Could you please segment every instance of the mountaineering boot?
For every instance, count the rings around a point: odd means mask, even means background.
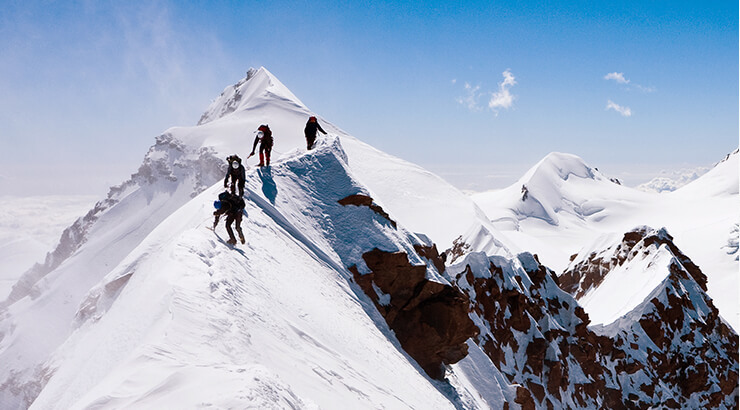
[[[243,234],[240,230],[240,232],[238,232],[240,240],[242,244],[245,244],[245,239]]]
[[[236,240],[237,239],[231,238],[226,242],[231,245],[236,245]]]

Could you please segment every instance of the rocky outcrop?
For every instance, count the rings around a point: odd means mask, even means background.
[[[625,375],[622,379],[623,389],[633,391],[632,401],[643,407],[683,408],[738,408],[738,336],[720,317],[718,311],[702,287],[703,281],[697,282],[694,278],[703,274],[699,271],[689,272],[677,258],[669,267],[669,275],[661,285],[655,289],[649,298],[623,319],[607,327],[593,329],[598,332],[610,335],[615,342],[623,346],[625,357],[615,361],[616,367],[626,371],[631,368],[633,374]]]
[[[624,234],[621,242],[606,249],[594,250],[571,256],[571,263],[558,279],[560,287],[578,299],[601,284],[608,273],[637,257],[643,257],[649,251],[651,246],[655,248],[665,245],[685,267],[699,285],[706,291],[706,277],[694,263],[676,247],[672,238],[665,229],[655,230],[644,225]]]
[[[520,384],[515,402],[525,408],[623,408],[622,395],[618,388],[615,373],[602,356],[615,349],[611,341],[588,330],[589,318],[574,299],[558,288],[552,271],[540,264],[534,255],[522,254],[513,260],[502,257],[489,257],[478,252],[467,256],[462,263],[449,267],[448,272],[456,285],[468,295],[475,322],[479,324],[480,331],[476,341],[494,364],[514,384]]]
[[[656,230],[643,226],[626,233],[619,243],[579,254],[560,278],[561,287],[578,297],[596,290],[608,275],[617,275],[614,279],[637,269],[641,275],[646,274],[642,269],[655,269],[659,260],[668,261],[662,274],[664,278],[650,293],[645,300],[619,319],[607,326],[595,326],[591,329],[598,334],[609,338],[617,349],[609,353],[610,366],[615,369],[625,402],[643,408],[738,408],[738,336],[722,319],[706,292],[707,279],[699,267],[677,248],[672,238],[664,229]],[[652,275],[661,275],[653,270]]]
[[[415,360],[430,377],[437,379],[444,379],[445,372],[444,365],[455,363],[468,355],[466,341],[477,334],[478,329],[468,316],[469,301],[465,294],[449,284],[427,279],[427,265],[412,265],[404,252],[389,253],[376,248],[363,254],[363,258],[371,273],[361,274],[356,266],[349,267],[356,281],[373,302],[395,334],[404,350]],[[429,258],[433,260],[439,257],[436,253],[436,248],[425,249]]]
[[[375,204],[372,198],[366,195],[360,194],[355,194],[345,197],[337,202],[344,206],[348,205],[361,206],[366,206],[374,212],[386,220],[395,228],[397,228],[396,222],[390,218],[389,214],[386,213],[379,205]]]

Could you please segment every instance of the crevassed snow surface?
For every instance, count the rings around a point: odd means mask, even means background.
[[[636,226],[647,225],[657,229],[663,227],[674,237],[674,242],[708,277],[708,292],[723,316],[736,329],[740,328],[740,306],[738,300],[740,284],[736,246],[737,227],[740,222],[740,198],[738,194],[738,152],[735,151],[700,178],[671,193],[650,193],[616,184],[577,157],[569,154],[552,153],[535,166],[515,184],[505,189],[477,194],[471,196],[509,241],[511,246],[537,253],[542,263],[561,273],[567,265],[570,257],[605,233],[623,234]],[[523,200],[522,185],[527,187],[527,199]],[[622,291],[627,298],[633,289],[629,287]]]

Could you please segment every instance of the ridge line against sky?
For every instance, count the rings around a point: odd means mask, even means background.
[[[562,5],[537,2],[467,2],[463,5],[445,2],[254,2],[66,2],[8,1],[0,17],[0,143],[0,190],[5,193],[103,193],[134,173],[155,136],[172,126],[194,125],[207,106],[226,87],[244,77],[248,67],[265,66],[313,111],[376,148],[426,167],[464,190],[499,189],[515,181],[550,151],[569,152],[634,187],[664,170],[710,165],[738,147],[738,3],[733,1],[705,2],[671,1],[610,3],[577,1]]]

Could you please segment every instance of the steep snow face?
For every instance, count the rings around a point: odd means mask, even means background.
[[[173,139],[171,135],[165,134],[157,138],[156,144],[149,150],[139,171],[123,184],[112,188],[107,199],[97,203],[94,208],[64,231],[56,249],[47,255],[45,264],[38,264],[24,274],[13,287],[7,299],[1,304],[0,339],[0,387],[0,402],[29,405],[49,376],[43,363],[55,349],[75,331],[70,325],[77,309],[86,292],[103,278],[133,250],[164,220],[180,207],[221,177],[221,162],[207,149],[191,149]]]
[[[740,151],[736,150],[733,153],[729,154],[704,175],[689,184],[675,191],[672,196],[690,198],[694,196],[707,197],[718,197],[737,196],[740,188],[739,176],[740,172],[738,157],[740,159]]]
[[[616,184],[576,157],[557,154],[550,155],[533,168],[517,183],[506,189],[471,196],[503,234],[506,245],[514,249],[524,249],[537,254],[544,264],[561,273],[568,265],[571,257],[605,234],[620,234],[642,225],[665,227],[673,235],[675,243],[699,265],[708,277],[708,291],[724,316],[736,328],[740,327],[740,307],[737,303],[739,283],[736,244],[737,233],[736,228],[740,222],[740,198],[738,194],[738,153],[733,153],[704,176],[674,192],[662,194],[643,192]],[[527,185],[528,197],[523,201],[522,185]]]
[[[665,229],[657,230],[643,226],[626,233],[621,240],[615,240],[615,235],[606,235],[598,240],[589,250],[584,249],[575,258],[559,279],[561,287],[575,296],[589,315],[594,324],[607,325],[634,310],[636,306],[644,302],[671,273],[671,266],[678,260],[695,272],[696,282],[706,290],[706,278],[698,269],[675,245],[672,238]]]
[[[249,68],[246,77],[235,84],[224,89],[220,96],[211,103],[199,121],[198,125],[205,124],[228,115],[236,111],[252,109],[258,105],[277,100],[289,102],[299,107],[304,105],[296,96],[265,68],[261,67],[260,69]]]
[[[306,144],[303,130],[310,115],[317,116],[320,124],[332,136],[338,136],[347,155],[349,166],[354,174],[370,191],[374,200],[386,210],[397,215],[411,231],[424,233],[443,249],[450,247],[454,239],[474,224],[479,224],[487,218],[473,201],[439,177],[416,165],[380,151],[352,136],[309,110],[266,69],[262,68],[251,71],[247,78],[226,89],[220,98],[213,102],[204,115],[200,126],[173,128],[167,131],[189,147],[213,149],[222,158],[235,153],[245,160],[252,149],[256,130],[262,124],[268,124],[274,133],[273,162],[296,149],[305,149]]]
[[[212,202],[221,190],[221,181],[178,207],[144,234],[122,259],[116,260],[100,250],[134,239],[120,234],[132,224],[150,225],[137,216],[156,217],[159,195],[153,194],[150,204],[134,203],[122,208],[130,195],[162,190],[173,182],[166,171],[151,179],[151,188],[138,187],[98,216],[83,245],[44,280],[37,297],[25,297],[8,308],[3,319],[1,402],[13,407],[57,408],[62,407],[167,407],[189,408],[205,404],[220,407],[368,408],[399,407],[424,408],[480,408],[501,406],[509,388],[489,363],[464,361],[449,371],[449,384],[433,383],[405,353],[365,295],[351,281],[346,266],[353,265],[366,270],[360,255],[374,248],[407,253],[412,263],[427,266],[413,247],[425,242],[367,206],[342,205],[338,201],[353,194],[370,194],[351,173],[338,138],[321,140],[316,150],[307,154],[295,150],[272,168],[248,171],[243,229],[248,242],[231,250],[226,244],[222,226],[210,232]],[[80,266],[98,266],[100,257],[113,265],[97,279],[79,275]],[[426,276],[432,281],[447,282],[430,267]],[[480,384],[499,389],[479,394],[474,391]],[[115,229],[119,242],[99,233]],[[143,169],[169,169],[162,164]]]

